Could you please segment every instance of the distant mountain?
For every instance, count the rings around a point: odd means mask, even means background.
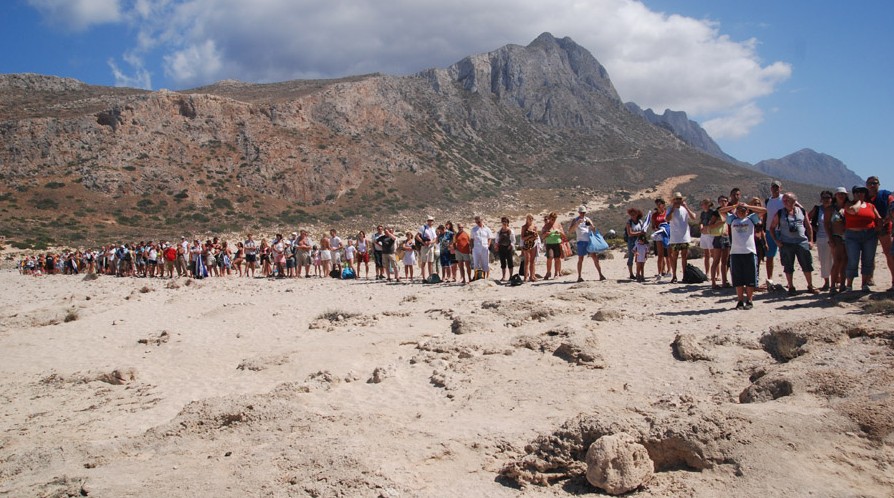
[[[668,130],[687,144],[712,156],[730,163],[756,170],[776,178],[827,187],[844,185],[849,187],[856,184],[863,184],[863,180],[837,158],[806,148],[782,158],[764,160],[754,165],[738,160],[722,151],[720,147],[698,123],[688,118],[686,112],[667,110],[661,115],[657,115],[650,109],[643,110],[635,103],[629,102],[624,105],[633,113],[638,115],[655,125]]]
[[[632,112],[640,116],[655,125],[666,129],[691,146],[719,159],[742,166],[750,166],[746,164],[725,153],[720,147],[698,123],[689,119],[685,112],[666,109],[662,115],[656,115],[652,109],[642,110],[635,102],[629,102],[624,105]]]
[[[772,159],[761,161],[754,165],[753,169],[777,178],[791,180],[830,188],[840,186],[850,187],[854,185],[864,185],[864,180],[851,170],[842,162],[834,157],[806,148],[779,159]]]

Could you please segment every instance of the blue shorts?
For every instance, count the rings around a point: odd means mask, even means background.
[[[440,266],[444,268],[447,268],[453,265],[454,263],[452,260],[451,255],[447,250],[441,253],[439,258]]]
[[[589,241],[577,241],[576,243],[576,247],[578,256],[585,256],[589,253],[588,252]]]
[[[770,236],[765,237],[767,244],[767,249],[764,256],[768,259],[772,259],[777,255],[778,249],[774,238]]]

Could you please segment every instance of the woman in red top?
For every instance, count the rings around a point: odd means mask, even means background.
[[[870,292],[869,278],[873,275],[875,254],[878,241],[878,233],[877,229],[880,225],[881,217],[873,204],[866,201],[868,194],[868,188],[855,185],[852,190],[854,197],[853,203],[844,209],[845,227],[845,243],[848,259],[846,273],[848,290],[852,289],[854,279],[857,275],[859,266],[861,270],[863,292]]]

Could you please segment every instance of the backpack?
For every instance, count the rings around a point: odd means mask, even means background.
[[[341,274],[338,270],[337,270],[334,269],[329,272],[329,276],[332,278],[340,278]]]
[[[477,269],[473,271],[473,272],[471,280],[473,281],[477,280],[484,279],[486,278],[486,274],[484,270],[478,269]]]
[[[432,273],[432,274],[422,282],[425,284],[435,284],[440,283],[443,281],[442,280],[438,274]]]
[[[498,233],[498,246],[503,247],[509,247],[512,245],[511,234],[511,230],[507,229],[501,229]]]
[[[523,279],[521,275],[519,274],[515,274],[510,277],[509,281],[509,285],[512,286],[519,286],[523,284]]]
[[[708,278],[704,272],[700,269],[689,263],[688,262],[683,272],[682,283],[697,284],[706,282]]]
[[[341,279],[355,279],[356,277],[355,271],[352,268],[346,267],[342,270],[341,275]]]

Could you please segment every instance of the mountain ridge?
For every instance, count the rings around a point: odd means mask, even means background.
[[[655,185],[670,177],[693,174],[698,178],[685,188],[694,196],[714,195],[729,182],[757,190],[765,187],[767,179],[697,151],[669,132],[629,112],[619,100],[606,70],[589,52],[569,38],[557,39],[545,32],[526,47],[508,45],[491,52],[466,57],[446,68],[432,68],[411,76],[363,75],[331,80],[297,80],[263,85],[228,81],[179,92],[124,89],[86,85],[39,86],[28,91],[0,84],[0,209],[15,214],[1,235],[12,236],[24,231],[59,232],[59,238],[79,240],[93,233],[164,232],[172,227],[210,231],[241,230],[246,227],[361,222],[372,214],[385,218],[409,217],[424,209],[458,213],[568,208],[596,195],[605,195],[610,206],[625,202],[624,193]]]

